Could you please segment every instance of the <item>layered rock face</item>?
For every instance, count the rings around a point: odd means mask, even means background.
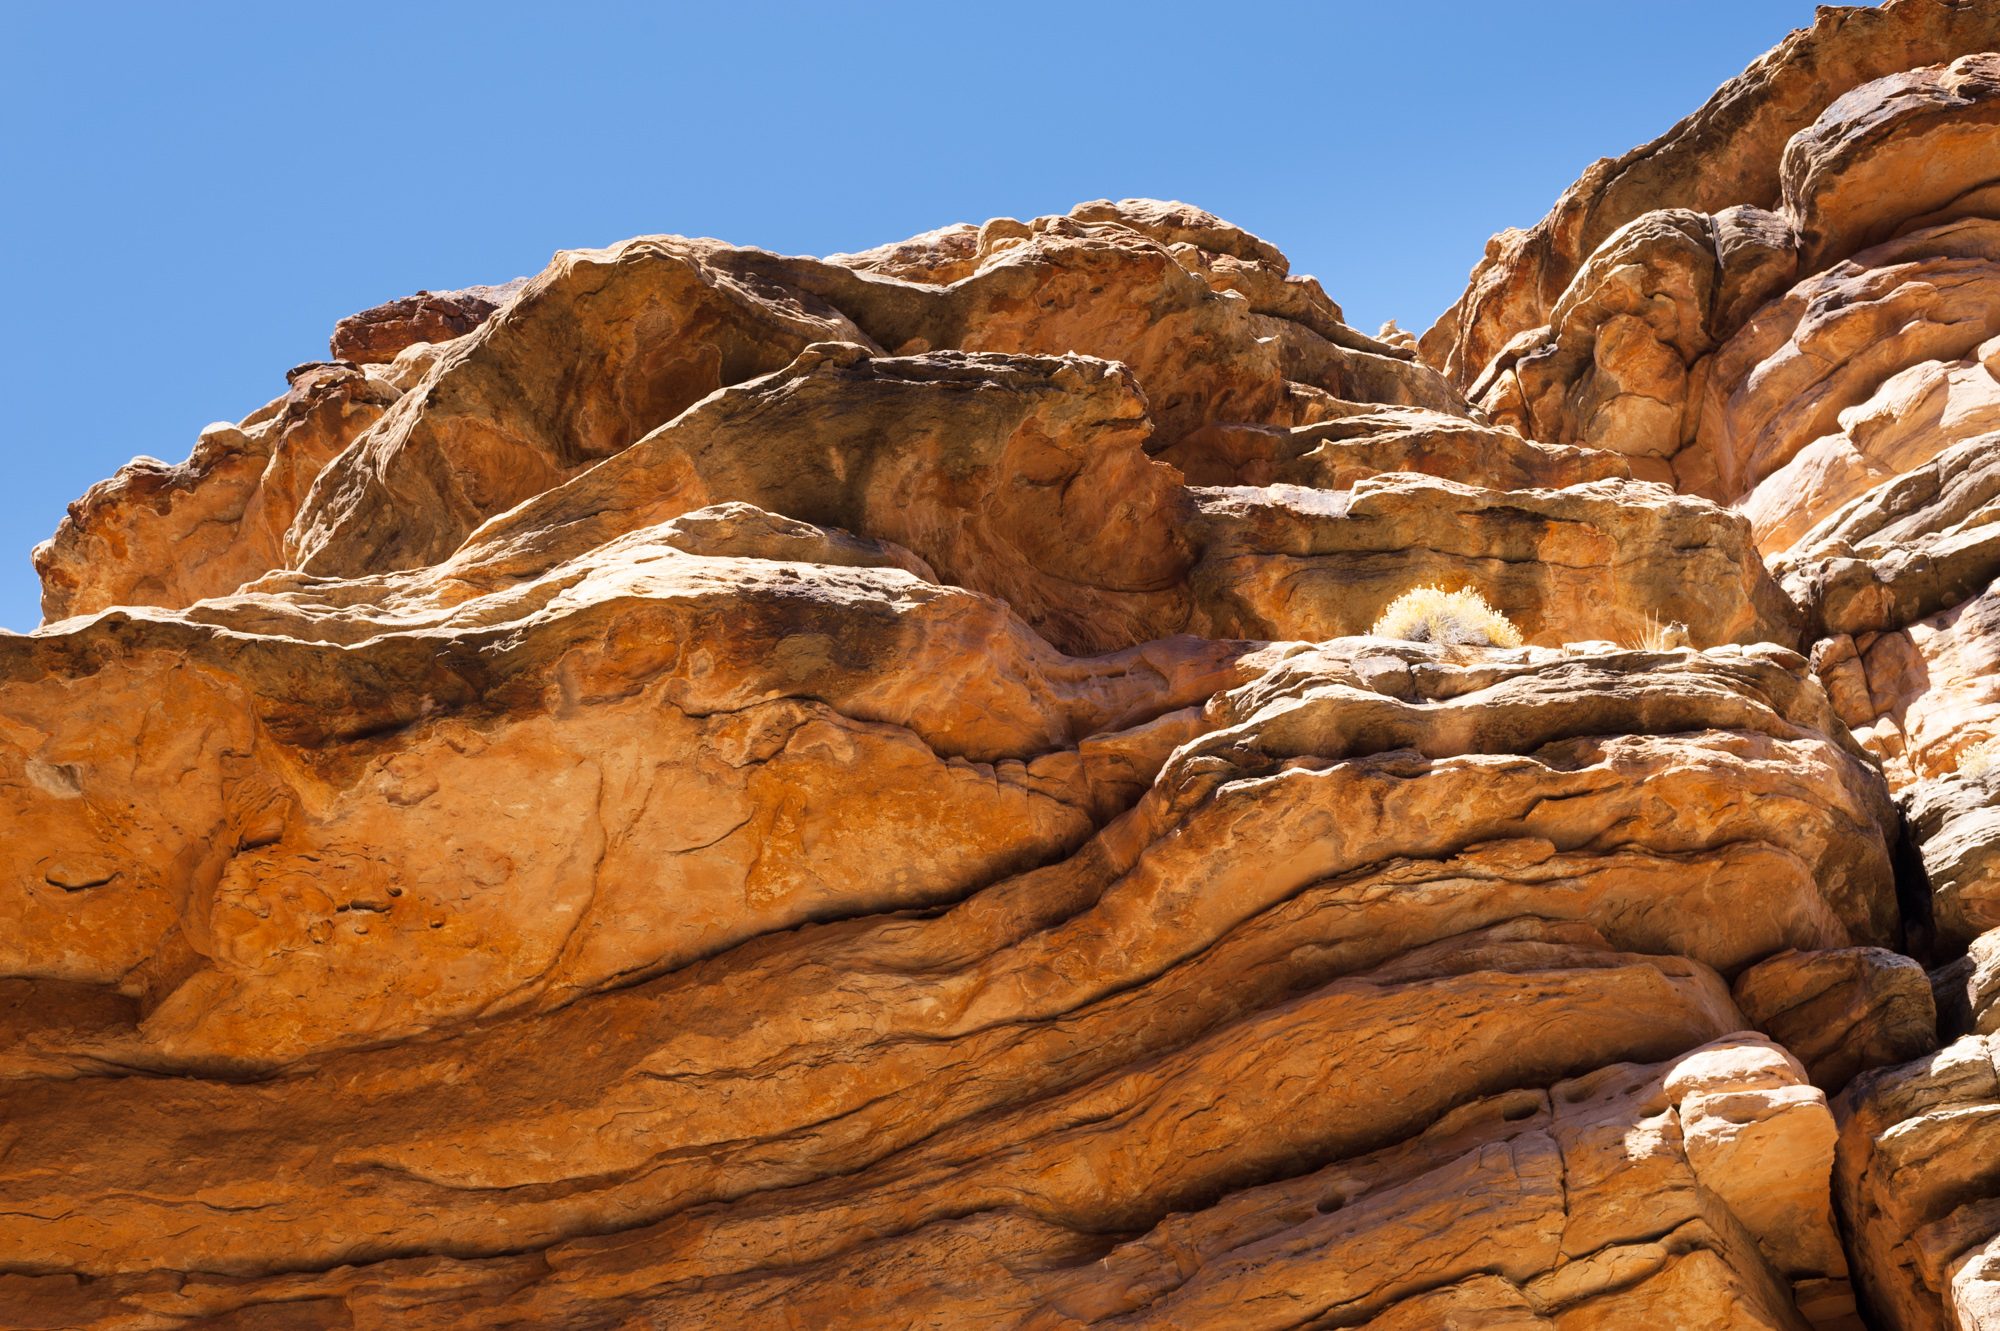
[[[1804,619],[1803,640],[1840,719],[1876,759],[1905,815],[1908,948],[1929,965],[1944,1052],[1864,1077],[1845,1093],[1837,1191],[1864,1289],[1882,1326],[2000,1327],[2000,1134],[1988,1015],[2000,914],[2000,821],[1990,760],[2000,733],[2000,622],[1994,585],[2000,562],[2000,34],[2000,9],[1906,1],[1871,11],[1823,11],[1813,30],[1795,36],[1663,139],[1586,175],[1539,228],[1497,240],[1465,300],[1425,338],[1424,353],[1494,419],[1550,442],[1612,449],[1630,457],[1632,471],[1739,511]],[[1900,1062],[1916,1052],[1923,996],[1913,965],[1887,958],[1797,966],[1782,1016],[1745,988],[1769,961],[1736,982],[1746,1013],[1814,1069]],[[1813,994],[1822,979],[1877,974],[1871,1000]],[[1865,1034],[1847,1028],[1858,1013],[1874,1024]]]
[[[1993,676],[2000,323],[1988,328],[2000,36],[1987,9],[1902,0],[1823,15],[1657,145],[1586,175],[1539,230],[1499,242],[1460,307],[1421,344],[1365,336],[1271,244],[1186,204],[1100,200],[1058,217],[957,226],[823,261],[664,235],[563,255],[527,282],[410,297],[350,318],[269,407],[205,432],[184,464],[139,460],[85,495],[37,555],[47,622],[0,643],[2,841],[0,1325],[43,1328],[680,1327],[1977,1327],[2000,1325],[2000,814]],[[1388,603],[1423,584],[1476,589],[1522,631],[1518,649],[1371,637]]]

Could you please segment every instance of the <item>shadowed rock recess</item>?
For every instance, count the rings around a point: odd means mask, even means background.
[[[1495,238],[1464,299],[1422,339],[1366,336],[1273,245],[1190,205],[1134,199],[944,230],[822,261],[667,235],[561,255],[532,280],[407,297],[340,322],[331,353],[241,423],[210,426],[178,466],[141,458],[86,494],[37,553],[46,624],[0,640],[0,1326],[98,1331],[590,1328],[2000,1328],[2000,53],[2000,6],[1897,0],[1820,15],[1656,142],[1591,168],[1538,227]],[[1387,604],[1422,584],[1476,589],[1522,631],[1515,649],[1370,637]]]

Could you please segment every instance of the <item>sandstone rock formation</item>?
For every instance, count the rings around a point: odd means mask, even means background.
[[[2000,737],[2000,616],[1997,612],[2000,418],[2000,9],[1902,0],[1871,11],[1829,10],[1660,141],[1588,173],[1536,230],[1498,238],[1463,301],[1423,341],[1425,357],[1471,393],[1492,419],[1545,440],[1625,453],[1633,472],[1740,511],[1804,620],[1801,639],[1839,717],[1874,755],[1901,804],[1910,845],[1902,872],[1907,946],[1935,970],[1926,982],[1911,963],[1867,951],[1770,958],[1736,978],[1734,995],[1757,1026],[1789,1047],[1830,1090],[1864,1072],[1843,1095],[1840,1197],[1864,1292],[1882,1326],[2000,1326],[1990,1249],[2000,1225],[1993,1147],[1971,1125],[1996,1112],[1983,1036],[1991,1031],[1993,929],[2000,926],[2000,819],[1989,757]],[[1947,1051],[1893,1068],[1918,1053],[1932,1002]]]
[[[406,348],[419,343],[442,343],[476,329],[525,285],[525,278],[506,283],[444,292],[423,291],[341,319],[328,342],[332,358],[362,364],[394,361]]]
[[[1770,209],[1779,203],[1785,151],[1793,136],[1810,128],[1834,101],[1863,84],[1969,54],[2000,50],[2000,14],[1991,5],[1950,0],[1893,0],[1880,6],[1820,6],[1810,27],[1794,33],[1664,135],[1621,156],[1593,164],[1533,229],[1505,231],[1492,239],[1463,296],[1422,338],[1425,357],[1462,386],[1470,384],[1515,336],[1549,322],[1548,314],[1588,258],[1617,230],[1656,208],[1714,213],[1736,205]]]
[[[0,1326],[30,1328],[749,1327],[1981,1328],[2000,1318],[2000,339],[2000,11],[1936,0],[1822,14],[1661,141],[1590,171],[1537,230],[1498,238],[1461,303],[1422,341],[1364,334],[1272,244],[1184,203],[1095,200],[1059,217],[958,224],[861,253],[802,259],[670,235],[564,254],[525,283],[409,297],[353,317],[269,407],[206,432],[178,467],[141,458],[85,495],[36,554],[47,622],[0,642],[0,1078]],[[1518,649],[1411,643],[1370,635],[1388,602],[1419,584],[1476,589],[1523,631]]]

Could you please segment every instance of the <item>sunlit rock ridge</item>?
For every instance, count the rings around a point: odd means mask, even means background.
[[[1423,336],[1363,332],[1273,244],[1184,202],[1092,201],[1060,216],[955,225],[860,253],[807,259],[666,234],[561,254],[532,279],[409,297],[351,316],[267,407],[204,431],[184,463],[139,459],[86,493],[36,554],[46,622],[0,641],[0,1326],[94,1331],[640,1328],[2000,1328],[2000,5],[1900,0],[1826,10],[1658,140],[1589,169],[1537,227],[1495,237],[1462,299]],[[1383,609],[1423,585],[1476,590],[1520,631],[1521,647],[1375,636]]]

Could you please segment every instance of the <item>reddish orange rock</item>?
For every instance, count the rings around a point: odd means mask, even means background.
[[[525,278],[495,286],[479,286],[444,292],[424,291],[377,306],[340,320],[328,342],[332,358],[362,364],[390,362],[412,344],[447,342],[470,332],[486,321],[525,285]]]

